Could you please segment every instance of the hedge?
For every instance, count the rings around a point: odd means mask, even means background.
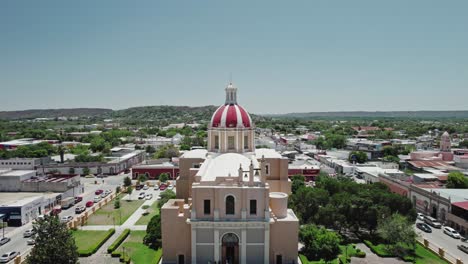
[[[128,236],[130,233],[130,229],[125,229],[121,235],[108,247],[107,252],[112,254],[120,245]],[[115,256],[111,256],[114,257],[118,257],[117,255]]]
[[[380,257],[386,258],[390,257],[394,257],[396,256],[390,253],[385,249],[383,244],[374,245],[371,241],[367,240],[364,240],[364,242],[371,250],[374,253]]]
[[[94,245],[90,249],[86,250],[83,250],[78,252],[80,257],[87,257],[92,255],[97,252],[97,251],[111,236],[115,233],[115,229],[113,228],[109,230],[105,238]]]

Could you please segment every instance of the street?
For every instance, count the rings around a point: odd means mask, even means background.
[[[455,239],[443,233],[443,229],[438,229],[431,227],[433,233],[426,233],[419,229],[415,227],[416,233],[422,237],[428,239],[431,243],[436,245],[439,247],[443,247],[447,253],[456,258],[460,258],[465,264],[468,263],[468,255],[457,248],[457,245],[463,244],[468,245],[468,242],[463,242],[459,239]],[[417,220],[417,223],[423,221]]]
[[[123,179],[127,176],[131,176],[128,174],[122,174],[120,175],[110,176],[103,178],[86,178],[82,177],[80,180],[84,186],[84,192],[81,196],[83,197],[83,201],[73,206],[66,210],[63,210],[59,215],[59,217],[72,215],[70,216],[76,217],[75,210],[76,205],[84,205],[88,201],[92,200],[96,196],[95,191],[99,189],[103,189],[104,190],[109,189],[114,193],[116,187],[123,184]],[[22,253],[30,249],[32,246],[27,245],[26,242],[29,238],[23,238],[23,234],[25,230],[33,228],[31,222],[27,224],[20,227],[10,228],[6,229],[5,236],[11,238],[11,241],[1,246],[0,247],[0,255],[9,252],[14,251],[18,251]],[[136,190],[132,196],[137,197]],[[93,183],[97,180],[97,184]],[[90,208],[86,208],[86,210],[90,210]]]

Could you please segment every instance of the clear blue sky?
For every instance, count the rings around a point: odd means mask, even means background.
[[[252,113],[275,113],[319,111],[366,110],[468,110],[468,0],[434,1],[427,0],[357,1],[218,1],[61,1],[0,1],[0,110],[12,110],[40,108],[102,107],[116,109],[146,105],[218,105],[224,102],[224,88],[232,72],[234,82],[239,88],[239,101]]]

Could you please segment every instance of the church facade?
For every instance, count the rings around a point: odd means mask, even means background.
[[[161,219],[163,254],[163,263],[227,263],[231,264],[260,263],[297,263],[298,251],[298,237],[299,221],[293,211],[287,208],[288,196],[291,190],[291,183],[288,179],[288,161],[272,149],[256,149],[254,144],[255,128],[251,118],[247,111],[237,103],[237,88],[230,83],[226,88],[226,101],[214,113],[208,127],[208,149],[199,149],[186,152],[179,159],[180,173],[176,183],[177,199],[170,200],[161,208]]]

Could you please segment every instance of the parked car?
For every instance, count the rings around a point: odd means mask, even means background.
[[[421,213],[417,213],[417,219],[423,221],[424,221],[425,215]]]
[[[429,216],[425,216],[424,218],[424,222],[429,225],[435,228],[440,228],[442,227],[441,223],[438,222],[437,219],[434,218]]]
[[[464,252],[468,254],[468,246],[464,245],[458,245],[457,248]]]
[[[12,260],[19,255],[19,252],[15,251],[14,251],[7,253],[3,254],[0,258],[0,263],[6,263]]]
[[[143,188],[143,190],[148,190],[149,188],[149,186],[148,185],[144,185]]]
[[[11,240],[9,237],[2,237],[0,240],[0,245],[3,245],[7,243]]]
[[[101,189],[99,189],[95,191],[95,195],[99,195],[103,193],[104,191]]]
[[[430,226],[424,223],[418,223],[416,224],[417,228],[418,228],[423,231],[427,233],[431,233],[432,231],[433,230],[429,227]]]
[[[145,198],[147,200],[151,200],[153,197],[153,195],[151,194],[147,194]]]
[[[159,190],[159,186],[160,185],[156,184],[155,183],[154,190]]]
[[[169,185],[167,189],[172,190],[174,189],[174,186],[173,185]]]
[[[443,232],[448,235],[456,239],[459,239],[460,238],[460,234],[454,229],[450,227],[446,226],[443,227]]]
[[[138,197],[138,199],[144,199],[145,197],[145,193],[143,192],[141,192]]]
[[[50,214],[53,215],[57,215],[61,213],[62,211],[61,206],[56,206],[58,207],[54,207],[51,212]]]
[[[134,188],[137,190],[140,190],[145,186],[142,184],[138,185]]]
[[[84,198],[80,196],[76,196],[75,199],[75,204],[76,204],[82,201],[83,199]]]
[[[93,201],[95,202],[93,203],[97,203],[102,200],[102,197],[100,196],[95,196]]]
[[[82,205],[81,206],[77,206],[75,209],[75,213],[78,214],[80,214],[86,210],[86,207]]]
[[[165,184],[161,184],[159,188],[159,190],[163,191],[167,189],[167,185]]]
[[[65,223],[69,222],[69,221],[73,220],[73,216],[63,216],[62,218],[61,216],[60,222]]]
[[[33,236],[33,235],[37,233],[33,230],[35,229],[30,229],[26,230],[23,234],[23,238],[24,236],[25,238]]]
[[[88,202],[87,201],[85,205],[87,206],[85,207],[92,207],[94,203],[93,201],[89,201]]]
[[[27,245],[35,245],[35,239],[33,238],[27,240]]]

